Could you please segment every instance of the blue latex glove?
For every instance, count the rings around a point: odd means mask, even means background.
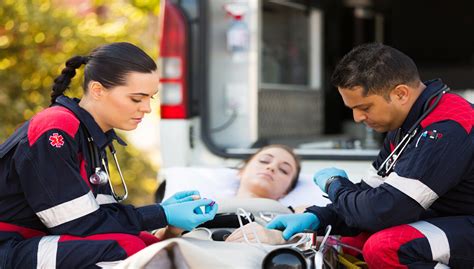
[[[194,191],[186,191],[178,192],[173,195],[167,199],[163,202],[160,204],[163,206],[171,204],[184,202],[187,201],[192,201],[194,200],[192,196],[195,195],[200,196],[200,194],[198,191],[192,190]]]
[[[202,223],[207,221],[212,220],[217,212],[218,207],[216,203],[209,199],[200,199],[198,200],[181,202],[172,204],[162,205],[169,225],[177,227],[187,231],[191,230]],[[200,209],[204,206],[204,212]]]
[[[337,168],[332,167],[330,168],[326,168],[321,170],[314,174],[313,179],[314,183],[319,186],[319,187],[323,192],[327,192],[326,188],[326,184],[328,180],[332,177],[339,176],[344,178],[348,178],[348,177],[345,171]]]
[[[266,225],[266,228],[270,229],[274,229],[283,230],[283,239],[288,240],[295,234],[302,232],[307,229],[316,230],[320,224],[318,217],[314,214],[310,213],[303,213],[301,214],[295,214],[281,215],[274,218],[271,222]]]

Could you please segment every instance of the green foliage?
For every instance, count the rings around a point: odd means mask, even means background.
[[[102,44],[118,41],[127,41],[135,44],[142,48],[153,57],[157,57],[158,12],[159,0],[147,0],[89,1],[71,1],[37,0],[2,0],[0,7],[0,124],[0,141],[4,141],[15,129],[18,125],[32,117],[36,113],[49,105],[51,88],[54,78],[59,75],[67,59],[75,55],[86,55],[94,48]],[[140,203],[151,202],[151,189],[156,188],[156,170],[134,147],[128,146],[127,149],[118,149],[122,157],[122,169],[130,186],[131,200]],[[82,74],[78,73],[66,93],[70,96],[80,97],[82,92],[81,86]],[[114,175],[114,181],[118,182],[118,177]]]

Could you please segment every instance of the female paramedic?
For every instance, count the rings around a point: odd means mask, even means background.
[[[141,231],[159,228],[169,225],[189,230],[206,221],[213,219],[218,205],[207,199],[198,199],[199,192],[191,191],[178,193],[160,204],[137,207],[117,203],[126,197],[117,195],[109,183],[106,149],[113,151],[113,140],[124,146],[123,141],[115,134],[114,129],[129,130],[135,129],[145,114],[150,112],[150,100],[157,93],[159,78],[155,62],[139,48],[129,43],[113,43],[96,48],[89,56],[76,56],[69,59],[60,76],[55,79],[51,96],[53,101],[50,107],[40,112],[20,127],[0,148],[0,268],[94,268],[98,262],[122,260],[142,249],[153,241]],[[82,99],[71,99],[63,95],[77,71],[75,70],[85,64],[84,81],[84,94]]]

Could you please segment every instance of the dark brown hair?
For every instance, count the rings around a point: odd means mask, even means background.
[[[290,191],[294,189],[298,181],[298,179],[301,169],[301,162],[299,157],[295,154],[293,149],[290,147],[286,145],[280,144],[273,144],[262,147],[253,154],[245,160],[241,168],[239,168],[239,171],[243,171],[251,160],[258,154],[264,150],[271,148],[279,148],[284,150],[287,152],[294,158],[296,166],[296,172],[290,184],[290,185],[285,194],[289,193]]]
[[[378,43],[368,43],[356,47],[346,54],[337,65],[331,77],[331,81],[334,86],[345,89],[350,89],[359,86],[363,88],[364,96],[375,94],[383,96],[387,99],[391,90],[399,84],[405,84],[411,86],[417,86],[420,80],[418,70],[414,62],[410,57],[398,50],[389,46]]]
[[[83,85],[84,91],[87,91],[87,87],[90,81],[95,81],[99,82],[106,88],[125,85],[126,81],[126,77],[130,72],[151,73],[157,70],[157,66],[153,59],[142,50],[133,44],[125,42],[117,42],[101,46],[93,50],[89,56],[74,56],[67,61],[64,68],[61,73],[54,81],[51,96],[51,103],[54,103],[57,97],[63,94],[68,87],[78,68],[82,65],[86,65],[84,73],[84,80]]]

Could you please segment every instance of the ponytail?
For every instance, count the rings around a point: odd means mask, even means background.
[[[74,56],[68,60],[65,65],[66,67],[62,70],[61,75],[54,79],[54,84],[52,89],[51,98],[51,103],[54,103],[57,97],[63,94],[66,89],[68,88],[72,78],[76,75],[76,69],[82,65],[88,63],[89,57],[78,56]]]
[[[154,60],[150,57],[142,50],[133,44],[125,42],[117,42],[98,47],[91,52],[89,56],[75,56],[71,58],[66,62],[66,66],[58,77],[54,80],[54,84],[52,88],[51,99],[51,103],[54,103],[57,97],[61,96],[69,86],[71,79],[75,76],[77,67],[78,68],[85,64],[83,87],[85,94],[88,90],[87,88],[90,81],[98,81],[105,89],[112,89],[113,87],[125,85],[127,81],[127,74],[132,72],[147,73],[151,73],[157,70],[157,66]]]

